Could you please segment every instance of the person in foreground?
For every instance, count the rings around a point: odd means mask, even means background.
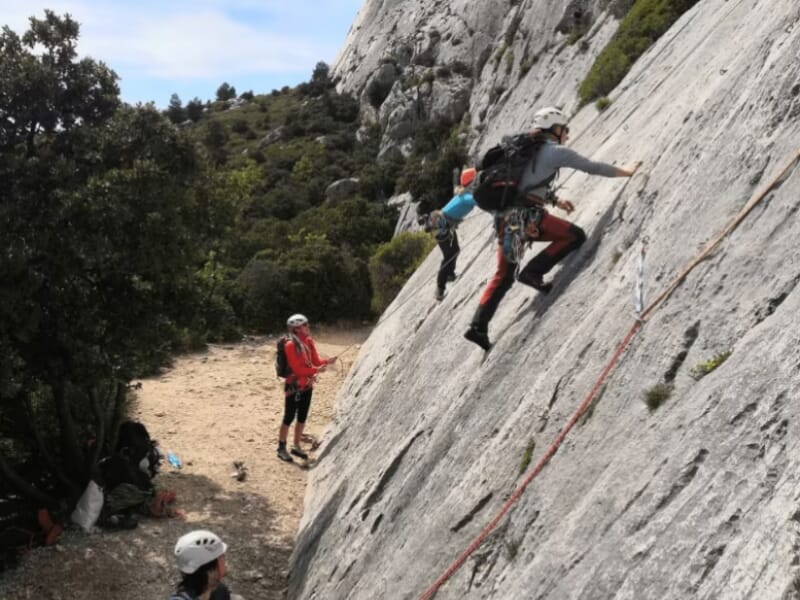
[[[543,207],[548,203],[563,210],[569,215],[575,208],[571,201],[557,197],[552,188],[559,169],[564,167],[606,177],[631,177],[637,170],[639,163],[627,169],[591,160],[564,146],[569,134],[568,119],[561,110],[551,107],[538,111],[534,116],[533,130],[528,134],[541,142],[537,151],[524,171],[517,188],[511,211],[525,210],[523,230],[525,241],[545,241],[550,243],[540,252],[516,275],[516,265],[509,260],[509,252],[503,250],[508,214],[499,214],[496,219],[498,238],[496,271],[484,290],[469,328],[463,336],[488,351],[492,346],[488,336],[488,326],[502,299],[516,279],[546,295],[552,287],[552,282],[544,282],[544,276],[559,262],[582,245],[586,238],[584,231],[575,224],[552,215]]]
[[[181,579],[174,593],[170,595],[169,600],[243,600],[241,596],[231,594],[227,586],[221,581],[226,573],[225,556],[227,545],[215,534],[206,530],[196,530],[182,536],[176,543],[174,554],[177,567],[181,574]]]

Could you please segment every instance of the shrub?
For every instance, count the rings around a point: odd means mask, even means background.
[[[381,313],[386,309],[402,288],[406,282],[430,252],[435,243],[431,236],[422,232],[403,232],[390,241],[379,246],[369,261],[369,273],[373,291],[372,308],[377,313]]]
[[[520,475],[524,474],[530,464],[536,444],[534,438],[530,438],[523,455],[519,471]]]
[[[694,366],[690,371],[690,376],[696,380],[700,379],[714,370],[724,362],[732,354],[731,350],[719,353],[706,361]]]
[[[341,319],[360,319],[370,315],[370,293],[369,276],[364,262],[358,260],[346,249],[334,247],[324,237],[302,232],[290,238],[287,248],[279,251],[267,250],[255,256],[240,274],[236,282],[235,294],[243,322],[248,327],[264,330],[274,330],[281,327],[289,313],[301,311],[314,321],[331,322]]]
[[[661,35],[667,31],[678,18],[699,0],[640,0],[635,3],[621,22],[618,30],[606,48],[600,53],[579,89],[580,103],[585,104],[595,99],[606,95],[614,89],[627,73],[632,65]]]
[[[612,101],[606,96],[596,99],[596,107],[601,113],[605,110],[611,105]]]
[[[241,118],[237,118],[232,122],[231,126],[231,130],[235,132],[240,134],[244,134],[251,129],[250,128],[247,120]]]
[[[658,383],[646,391],[644,395],[644,401],[650,411],[653,412],[663,404],[668,399],[671,394],[673,389],[671,385],[664,383]]]

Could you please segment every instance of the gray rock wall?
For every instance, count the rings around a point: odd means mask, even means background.
[[[309,486],[289,583],[290,599],[417,599],[484,528],[581,403],[632,323],[636,269],[643,239],[648,238],[644,291],[651,301],[800,147],[800,8],[795,0],[702,0],[641,58],[612,96],[613,105],[601,115],[590,105],[575,115],[571,146],[596,159],[626,163],[643,159],[642,171],[629,181],[563,173],[561,194],[579,206],[571,218],[587,231],[587,243],[554,272],[555,290],[545,298],[517,283],[507,295],[489,329],[496,346],[488,356],[461,337],[495,264],[490,215],[474,212],[460,228],[459,277],[440,304],[433,299],[439,255],[436,249],[382,316],[338,398],[336,415]],[[495,531],[442,588],[436,598],[790,599],[800,597],[800,418],[797,413],[800,376],[798,201],[800,166],[777,187],[643,325],[594,405]],[[525,121],[532,106],[560,98],[575,107],[574,92],[553,83],[537,102],[521,81],[501,108],[486,112],[485,135],[492,138]],[[342,69],[363,46],[357,28],[384,22],[394,13],[439,15],[457,2],[366,2],[336,68]],[[675,388],[663,406],[650,413],[641,399],[645,391],[667,380]],[[560,71],[550,79],[581,80],[585,63],[562,52]],[[699,382],[690,376],[691,368],[729,349],[731,356]],[[613,30],[612,17],[600,15],[596,22],[598,39]],[[531,69],[527,76],[547,83],[548,71]],[[525,473],[519,468],[529,447],[533,458]],[[471,100],[491,85],[481,77]],[[475,11],[510,9],[483,2]],[[545,3],[519,3],[531,10]]]

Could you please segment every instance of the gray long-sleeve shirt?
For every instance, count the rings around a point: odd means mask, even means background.
[[[572,150],[553,141],[547,140],[539,150],[532,164],[525,169],[520,188],[527,194],[533,194],[544,198],[548,187],[541,184],[563,167],[575,169],[589,174],[610,177],[616,177],[616,167],[606,163],[593,161]]]

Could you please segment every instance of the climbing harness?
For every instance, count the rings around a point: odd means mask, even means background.
[[[799,149],[771,181],[759,192],[753,196],[728,225],[692,260],[682,270],[667,286],[664,291],[643,310],[617,348],[584,400],[564,427],[558,434],[546,452],[523,481],[504,503],[486,527],[429,588],[420,596],[420,600],[430,600],[444,583],[459,569],[495,528],[528,487],[532,481],[543,469],[558,449],[570,431],[591,405],[626,348],[651,313],[672,294],[692,270],[711,253],[728,234],[734,230],[756,205],[762,201],[770,191],[783,180],[800,160]]]
[[[520,267],[526,248],[539,237],[539,226],[544,213],[543,209],[536,207],[529,207],[525,208],[513,208],[503,213],[501,242],[503,255],[509,263],[515,265],[515,279],[518,275]]]

